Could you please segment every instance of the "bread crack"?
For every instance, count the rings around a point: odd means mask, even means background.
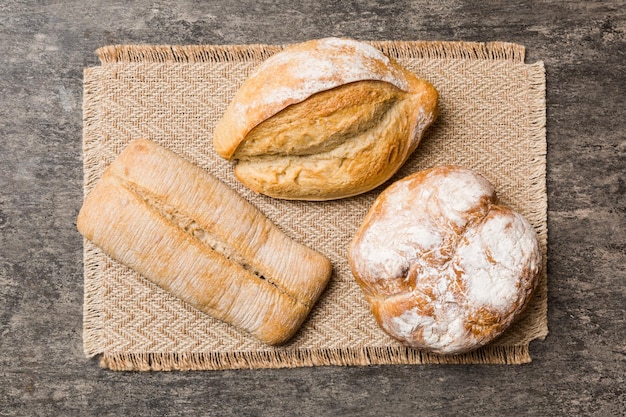
[[[231,245],[226,242],[216,234],[211,232],[209,227],[198,222],[191,216],[177,208],[166,203],[163,199],[146,189],[137,185],[124,180],[120,178],[123,186],[136,195],[151,209],[155,211],[163,218],[198,242],[204,247],[220,255],[232,263],[236,264],[249,273],[259,279],[268,283],[281,293],[291,298],[297,302],[308,307],[308,305],[287,292],[268,276],[268,274],[252,264]]]
[[[394,113],[398,107],[403,105],[403,100],[388,100],[383,108],[379,109],[374,117],[365,121],[358,121],[347,130],[335,132],[329,136],[321,143],[297,151],[286,149],[268,149],[264,152],[250,153],[242,152],[233,157],[241,163],[252,163],[275,162],[281,159],[302,163],[318,161],[343,160],[353,158],[361,149],[372,147],[385,132],[385,123],[390,124],[389,115]]]
[[[371,129],[383,119],[385,114],[407,94],[388,83],[379,81],[360,81],[350,83],[314,94],[301,102],[290,105],[251,129],[234,154],[232,159],[245,160],[268,155],[277,157],[308,156],[331,151],[360,133]]]

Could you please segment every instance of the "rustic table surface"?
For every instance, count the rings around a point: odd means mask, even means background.
[[[626,6],[623,1],[406,1],[290,2],[218,0],[200,4],[190,1],[33,1],[5,0],[0,3],[0,233],[0,416],[139,415],[360,415],[581,415],[618,416],[626,410],[625,378],[626,372],[626,114]],[[532,364],[517,366],[398,366],[332,367],[212,372],[129,373],[102,370],[95,359],[85,359],[82,349],[82,241],[74,222],[82,200],[82,69],[98,63],[93,51],[103,45],[117,43],[196,44],[288,43],[332,35],[375,40],[434,40],[509,41],[527,46],[526,62],[545,61],[547,77],[547,111],[549,230],[549,338],[531,344]]]

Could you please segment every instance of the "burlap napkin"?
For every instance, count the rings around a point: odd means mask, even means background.
[[[239,85],[260,62],[280,50],[281,46],[249,45],[243,46],[110,46],[98,50],[102,65],[84,70],[84,192],[88,193],[108,165],[131,140],[144,137],[156,141],[214,174],[259,208],[289,236],[325,254],[332,262],[335,270],[328,287],[299,333],[287,345],[276,348],[267,346],[225,324],[205,316],[104,255],[86,240],[84,254],[85,303],[84,310],[84,346],[87,356],[102,354],[101,365],[116,370],[267,368],[326,365],[453,363],[529,363],[529,342],[547,335],[547,280],[545,269],[533,302],[520,321],[493,344],[468,354],[444,357],[402,347],[378,328],[351,273],[346,258],[349,241],[372,203],[384,186],[364,195],[332,202],[293,202],[276,200],[252,193],[234,180],[231,164],[218,157],[212,149],[212,130]],[[438,164],[456,164],[477,170],[495,183],[501,202],[524,214],[538,231],[545,255],[547,240],[545,173],[545,80],[543,63],[524,64],[524,47],[503,43],[421,42],[371,42],[375,46],[433,84],[440,92],[440,117],[428,131],[418,149],[394,179]]]

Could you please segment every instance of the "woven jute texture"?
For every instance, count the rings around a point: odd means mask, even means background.
[[[223,323],[202,314],[111,259],[86,240],[84,244],[84,349],[89,357],[100,353],[102,366],[117,370],[162,370],[264,368],[329,365],[457,363],[487,363],[516,364],[530,362],[529,343],[547,335],[547,282],[545,262],[540,284],[529,308],[516,324],[492,344],[465,355],[439,356],[403,347],[378,328],[347,264],[347,245],[376,197],[390,182],[364,195],[330,202],[289,202],[254,194],[235,180],[231,164],[217,156],[212,149],[212,131],[231,98],[248,74],[266,58],[281,50],[281,46],[263,45],[232,46],[109,46],[97,50],[102,65],[84,70],[84,192],[88,193],[106,168],[130,141],[146,137],[168,148],[217,176],[250,201],[292,238],[328,256],[335,270],[328,286],[298,334],[286,346],[270,347]],[[536,227],[546,255],[547,235],[547,199],[545,187],[545,79],[543,63],[524,64],[524,47],[504,43],[428,42],[370,42],[420,76],[430,81],[440,93],[440,117],[428,131],[414,154],[392,181],[418,170],[442,164],[456,164],[476,170],[493,182],[498,191],[500,202],[522,213]]]

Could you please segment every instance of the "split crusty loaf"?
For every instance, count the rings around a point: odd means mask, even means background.
[[[245,80],[215,128],[213,141],[215,150],[224,158],[237,161],[234,174],[244,184],[253,190],[276,198],[310,200],[324,200],[342,198],[366,192],[385,182],[400,168],[417,146],[425,130],[436,119],[438,94],[432,85],[416,76],[372,46],[349,39],[328,38],[292,45],[268,59]]]
[[[353,274],[371,305],[372,311],[382,329],[408,346],[444,354],[463,353],[477,348],[489,342],[506,330],[527,306],[536,287],[542,258],[538,237],[530,224],[520,215],[505,207],[495,204],[495,189],[485,178],[470,170],[452,166],[443,166],[416,173],[394,183],[379,196],[352,241],[349,258]]]
[[[329,280],[332,268],[327,258],[287,237],[259,211],[219,180],[170,151],[148,140],[139,140],[130,144],[111,165],[86,199],[78,217],[77,226],[82,234],[114,259],[131,268],[177,297],[209,315],[234,325],[268,344],[280,344],[289,339],[301,325]]]

